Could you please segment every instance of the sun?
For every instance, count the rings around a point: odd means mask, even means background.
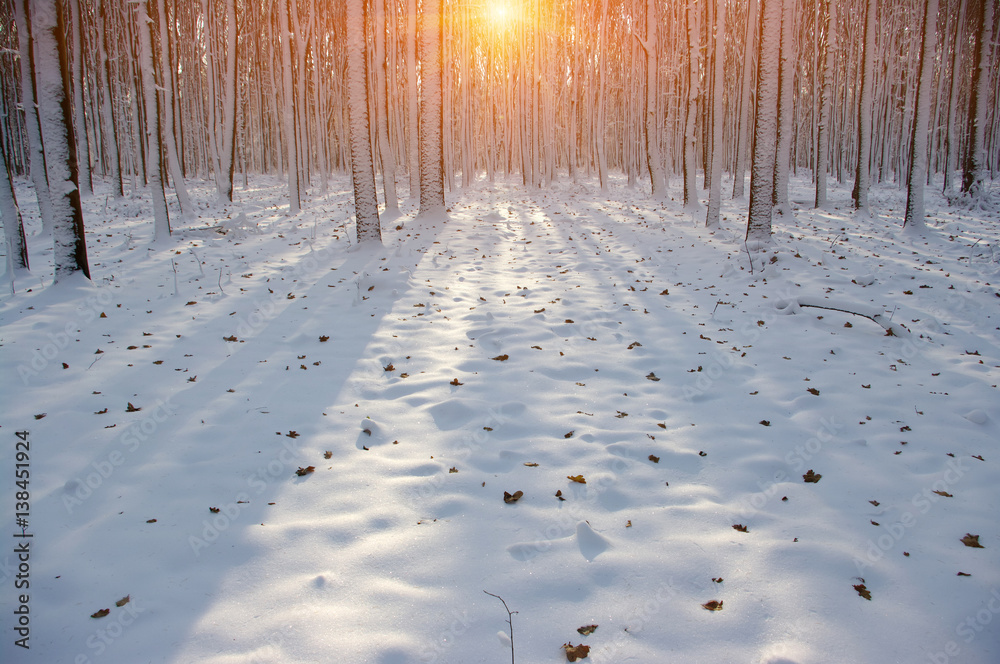
[[[512,14],[511,9],[506,0],[488,0],[487,9],[488,15],[490,22],[497,26],[501,27],[505,25],[511,20]]]

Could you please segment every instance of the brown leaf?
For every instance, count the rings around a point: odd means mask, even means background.
[[[136,407],[130,402],[128,402],[127,405],[126,412],[137,412],[141,410],[141,407]]]
[[[147,519],[146,523],[155,523],[157,522],[157,518]]]
[[[669,291],[666,287],[661,293],[660,291],[660,295],[669,295]]]
[[[723,582],[723,578],[721,577],[714,577],[713,576],[712,581],[716,583],[721,583]]]
[[[457,377],[450,381],[450,385],[456,386],[460,386],[464,384],[465,383],[460,382],[457,378]]]
[[[523,491],[518,490],[511,494],[505,491],[504,494],[504,502],[509,504],[517,502],[523,495]]]
[[[583,659],[588,658],[590,647],[582,644],[574,646],[570,643],[566,643],[562,647],[565,651],[568,662],[574,662],[578,659]]]
[[[657,426],[663,429],[666,429],[666,424],[664,423],[657,423]]]
[[[819,389],[813,388],[808,388],[807,391],[812,394],[818,396],[820,393]]]
[[[324,459],[328,459],[332,458],[332,451],[325,451],[323,457],[324,455]]]
[[[556,497],[561,501],[565,501],[565,499],[562,495],[561,489],[556,491],[555,496]]]
[[[934,490],[933,493],[945,497],[955,497],[951,494],[945,491],[938,490]]]
[[[538,463],[534,462],[524,462],[523,466],[532,467],[538,467],[539,465]]]
[[[458,467],[452,467],[449,469],[449,473],[457,473],[459,472],[457,468]]]
[[[598,627],[595,623],[591,625],[582,626],[577,629],[577,632],[584,636],[587,636],[593,633]]]
[[[763,419],[758,423],[764,426],[770,426],[771,424],[769,420]]]
[[[567,476],[567,479],[577,483],[586,484],[586,481],[583,475],[577,475],[575,476]]]
[[[565,434],[564,433],[564,438],[568,439],[572,437],[574,435],[574,431],[570,431]]]
[[[957,574],[957,576],[962,576],[967,577],[971,576],[971,574],[959,571]]]
[[[733,524],[732,528],[740,532],[748,533],[748,529],[745,525],[741,524]]]
[[[300,436],[296,431],[292,430],[286,434],[286,436],[294,439]]]
[[[639,342],[637,341],[633,341],[626,349],[631,350],[637,347],[641,347],[643,345]]]
[[[649,380],[656,382],[660,380],[660,378],[656,376],[654,372],[651,372],[645,377]]]
[[[979,535],[973,535],[967,533],[961,540],[965,546],[972,548],[985,548],[979,542]]]
[[[814,473],[813,469],[809,469],[803,476],[804,482],[809,483],[818,483],[822,476],[821,474]]]
[[[185,306],[189,306],[197,304],[197,302],[195,301],[188,301]]]
[[[34,415],[35,420],[39,420],[45,417],[46,417],[47,413],[42,413]]]
[[[701,605],[704,609],[711,611],[721,611],[723,608],[723,600],[712,600],[708,602]]]
[[[319,341],[322,342],[326,342],[328,341],[330,337],[327,335],[322,335],[319,337]]]
[[[503,355],[499,355],[492,358],[491,359],[498,361],[505,361],[509,359],[509,356],[506,354],[501,354]]]
[[[563,321],[567,324],[571,324],[575,322],[571,319],[565,319],[565,321]]]
[[[391,362],[390,364],[384,367],[383,368],[385,372],[390,372],[395,371],[395,367]]]
[[[104,408],[104,409],[99,411],[95,411],[94,414],[105,414],[108,412],[108,408]]]
[[[859,584],[853,585],[854,588],[860,596],[870,601],[872,599],[870,591],[866,588],[865,584]]]
[[[660,461],[660,457],[650,454],[647,458],[654,463],[658,463]]]
[[[238,341],[238,337],[236,335],[232,335],[228,337],[223,337],[224,341],[231,342],[236,342]]]
[[[300,467],[294,472],[298,476],[304,476],[311,473],[315,472],[315,467],[310,465],[304,468]]]
[[[93,613],[90,617],[97,619],[105,617],[110,614],[110,609],[106,608]]]
[[[214,507],[209,507],[210,512],[213,513],[218,513],[220,512],[220,508]]]
[[[124,606],[130,602],[130,595],[126,595],[126,596],[115,602],[116,607],[120,607],[119,608]]]

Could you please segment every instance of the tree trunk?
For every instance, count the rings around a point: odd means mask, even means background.
[[[395,157],[389,139],[388,123],[389,105],[389,90],[386,83],[386,24],[384,6],[385,0],[372,0],[376,5],[374,26],[375,32],[374,47],[374,60],[376,88],[374,98],[376,109],[378,144],[386,212],[394,212],[398,210],[398,202],[395,179]]]
[[[420,172],[420,215],[439,213],[445,210],[444,179],[442,84],[442,31],[441,0],[423,0],[420,37],[421,67],[420,123],[419,134]]]
[[[754,148],[751,169],[751,186],[746,238],[746,242],[770,243],[773,206],[775,150],[777,127],[777,101],[779,85],[780,33],[783,0],[762,0],[757,79],[756,112],[754,132]]]
[[[29,269],[29,263],[26,239],[13,185],[13,179],[11,169],[6,154],[5,146],[8,140],[6,124],[1,124],[0,129],[3,144],[0,148],[0,201],[0,219],[3,223],[7,262],[7,276],[11,283],[12,291],[15,279],[19,274]]]
[[[793,133],[794,93],[793,87],[795,76],[796,58],[793,35],[796,10],[796,0],[784,0],[783,4],[780,55],[780,73],[778,109],[778,131],[775,158],[773,201],[777,213],[784,215],[791,214],[788,192],[788,184],[790,165],[790,153]]]
[[[665,176],[657,136],[656,96],[658,67],[657,48],[657,31],[656,0],[647,0],[646,13],[646,41],[641,41],[646,57],[646,68],[644,126],[647,166],[650,177],[652,198],[657,200],[666,198]]]
[[[69,97],[71,72],[63,10],[63,0],[35,0],[27,17],[31,21],[38,59],[37,79],[40,117],[47,155],[47,163],[51,182],[53,217],[52,239],[53,243],[54,282],[58,282],[78,272],[90,279],[78,178],[78,167],[71,101]]]
[[[836,12],[838,0],[827,0],[826,4],[827,10],[826,38],[823,57],[823,72],[822,95],[816,141],[816,158],[815,173],[816,179],[815,208],[821,208],[827,204],[827,193],[829,150],[829,140],[828,133],[832,112],[834,67],[836,52],[837,23]]]
[[[353,27],[347,31],[348,81],[348,105],[352,170],[356,219],[356,238],[359,243],[381,242],[381,237],[370,132],[370,123],[368,99],[369,92],[365,35],[366,15],[365,0],[346,0],[347,25]]]
[[[89,138],[86,130],[87,124],[83,100],[84,75],[83,60],[83,39],[85,32],[80,11],[79,0],[71,0],[70,4],[73,45],[72,74],[74,106],[78,155],[82,158],[82,167],[80,171],[80,180],[85,194],[93,195],[93,188],[90,159],[90,149]]]
[[[288,0],[277,0],[279,7],[279,25],[281,44],[280,43],[282,66],[283,113],[289,196],[289,215],[295,215],[300,212],[301,206],[298,157],[296,135],[293,66],[292,35],[289,18]],[[353,25],[348,32],[360,30],[360,26]]]
[[[875,21],[877,0],[866,0],[866,12],[862,76],[860,97],[858,102],[857,143],[858,156],[855,172],[855,182],[852,194],[855,209],[869,213],[868,190],[870,186],[870,164],[873,103],[875,35],[876,27]]]
[[[115,199],[123,197],[120,144],[116,129],[113,102],[113,91],[111,73],[111,67],[108,54],[110,25],[108,23],[107,8],[109,0],[99,0],[98,12],[100,37],[98,41],[100,66],[103,88],[103,97],[101,107],[101,118],[103,125],[102,131],[108,143],[108,157],[111,166],[112,192]]]
[[[995,0],[981,0],[978,16],[980,20],[977,30],[977,43],[972,74],[972,82],[969,106],[968,134],[963,173],[962,192],[969,195],[974,206],[984,207],[988,200],[988,190],[985,184],[987,174],[985,132],[990,105],[989,98],[989,89],[992,55],[993,20]]]
[[[736,162],[733,175],[733,199],[739,199],[744,196],[745,186],[746,155],[750,145],[748,127],[752,109],[751,98],[753,47],[759,24],[757,13],[758,0],[750,0],[747,11],[744,47],[744,54],[739,116],[739,126],[736,139]],[[834,2],[838,0],[828,0]]]
[[[706,227],[713,228],[719,225],[721,201],[721,187],[724,117],[723,90],[725,27],[725,0],[717,0],[715,16],[716,25],[714,42],[715,46],[713,60],[714,65],[713,114],[713,125],[711,131],[711,165],[708,210],[706,220]]]
[[[948,104],[948,112],[945,139],[945,164],[943,186],[943,191],[947,193],[952,190],[954,169],[957,165],[959,141],[957,134],[957,113],[959,101],[960,83],[963,78],[960,74],[960,69],[962,58],[962,47],[965,42],[963,34],[967,10],[968,0],[959,0],[959,11],[956,24],[954,43],[954,49],[951,62],[951,86]]]
[[[173,180],[174,189],[182,215],[193,211],[193,206],[185,185],[176,141],[174,111],[174,101],[175,91],[171,74],[171,67],[168,44],[168,27],[165,0],[157,0],[160,54],[160,68],[163,102],[158,104],[158,114],[162,114],[161,141],[165,142],[167,167]]]
[[[696,124],[699,90],[699,53],[700,49],[699,38],[698,13],[699,9],[696,0],[687,0],[686,13],[688,48],[688,78],[687,105],[685,119],[683,162],[684,179],[683,192],[684,206],[692,212],[699,207],[696,184],[696,145],[697,141]]]
[[[419,120],[418,107],[417,66],[417,0],[408,0],[407,13],[406,48],[407,80],[408,93],[407,98],[407,162],[409,174],[409,195],[411,199],[418,198],[420,189],[420,155],[418,145]]]
[[[919,81],[916,100],[916,109],[911,144],[907,202],[904,220],[904,228],[924,229],[924,191],[926,186],[928,126],[932,88],[933,59],[936,46],[936,27],[938,11],[938,0],[926,0],[923,27],[923,41],[919,72]]]
[[[153,201],[154,223],[154,242],[165,240],[171,234],[168,211],[164,191],[164,162],[163,153],[160,103],[156,88],[152,50],[152,21],[148,13],[150,0],[145,0],[140,6],[138,14],[140,45],[141,71],[145,109],[146,151],[146,169],[149,176],[149,185]]]

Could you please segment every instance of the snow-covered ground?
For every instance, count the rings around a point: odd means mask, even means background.
[[[723,201],[723,229],[708,232],[676,203],[654,204],[639,191],[562,183],[542,192],[505,184],[449,194],[449,220],[383,219],[384,248],[353,247],[348,186],[344,178],[289,219],[278,179],[253,178],[227,210],[206,206],[188,228],[221,224],[227,232],[189,231],[154,249],[148,200],[85,200],[93,283],[49,284],[51,250],[40,236],[29,190],[20,189],[35,276],[0,298],[2,533],[0,568],[4,662],[61,663],[507,662],[513,657],[502,597],[512,614],[514,662],[565,662],[562,644],[587,644],[592,662],[1000,662],[1000,397],[1000,247],[996,214],[955,211],[928,188],[928,232],[916,237],[899,230],[906,193],[886,186],[872,191],[873,221],[851,212],[847,187],[834,187],[828,211],[811,211],[808,181],[794,181],[795,219],[776,222],[773,250],[751,266],[743,245],[746,202]],[[14,485],[16,432],[27,430],[30,443],[30,590],[19,590]],[[19,593],[29,594],[30,651],[14,646]]]

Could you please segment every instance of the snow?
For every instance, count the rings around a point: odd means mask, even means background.
[[[384,247],[353,244],[350,180],[339,176],[295,218],[285,216],[287,189],[277,178],[252,177],[229,207],[201,207],[193,228],[222,225],[228,233],[191,229],[154,248],[149,200],[112,199],[106,181],[84,205],[94,282],[80,278],[50,285],[51,255],[26,183],[18,182],[35,277],[0,300],[0,367],[6,377],[0,408],[4,533],[14,533],[14,431],[31,431],[31,650],[13,646],[14,539],[0,553],[4,661],[53,664],[76,662],[504,662],[512,646],[502,599],[510,606],[516,662],[565,662],[562,643],[587,643],[591,662],[996,662],[1000,620],[1000,534],[997,530],[998,365],[1000,361],[996,213],[952,211],[935,187],[927,190],[928,229],[922,237],[901,233],[905,192],[879,186],[870,191],[874,221],[859,221],[845,186],[833,184],[827,210],[803,209],[813,190],[804,178],[790,181],[794,219],[778,218],[766,259],[751,277],[743,244],[745,205],[723,200],[721,229],[706,230],[675,201],[654,202],[617,179],[603,196],[596,181],[527,192],[510,182],[453,193],[448,218],[417,217],[414,202],[404,203],[399,224],[383,228]],[[839,307],[884,318],[900,333],[890,336],[872,320],[807,304]],[[214,184],[191,182],[194,200],[216,201]],[[979,535],[982,550],[963,545],[965,534]],[[681,178],[667,184],[680,199]]]

